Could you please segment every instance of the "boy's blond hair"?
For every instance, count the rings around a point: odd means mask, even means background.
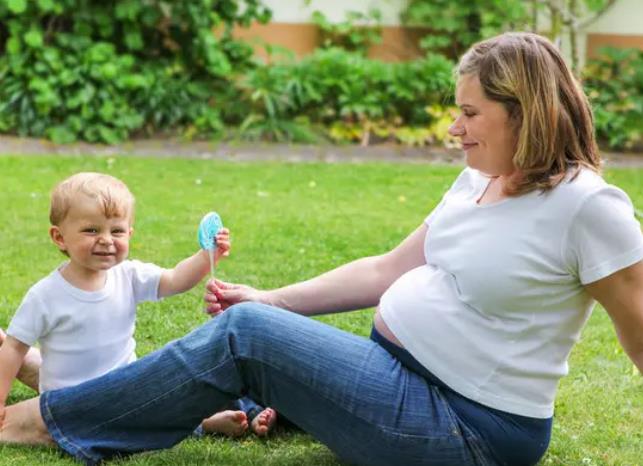
[[[110,175],[92,172],[79,172],[61,182],[52,190],[50,208],[50,221],[51,225],[59,226],[80,194],[96,200],[101,206],[104,214],[107,218],[120,217],[128,217],[130,224],[133,223],[134,209],[134,198],[125,183]]]

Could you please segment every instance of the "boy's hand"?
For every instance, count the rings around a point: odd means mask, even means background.
[[[217,247],[215,251],[215,265],[219,260],[220,258],[229,256],[231,247],[230,234],[229,229],[224,227],[220,229],[216,236],[216,241]]]

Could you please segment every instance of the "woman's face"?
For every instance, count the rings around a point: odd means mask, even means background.
[[[461,109],[461,113],[449,128],[449,133],[453,136],[460,138],[466,157],[467,165],[488,175],[495,176],[510,176],[515,170],[513,159],[517,142],[517,131],[510,121],[508,112],[501,103],[488,99],[484,94],[479,79],[476,75],[469,74],[460,76],[456,88],[456,105]]]

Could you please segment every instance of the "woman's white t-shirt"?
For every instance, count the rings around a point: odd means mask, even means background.
[[[424,250],[426,264],[403,274],[382,296],[380,306],[382,317],[392,332],[417,360],[455,391],[482,404],[511,413],[540,418],[551,417],[558,380],[568,372],[567,358],[595,304],[582,285],[596,281],[643,259],[643,236],[629,199],[624,192],[608,184],[594,172],[584,169],[573,179],[569,178],[548,193],[534,192],[485,205],[477,204],[490,179],[469,167],[462,172],[441,202],[425,221],[428,226]]]

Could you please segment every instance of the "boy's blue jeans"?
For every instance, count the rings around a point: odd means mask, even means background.
[[[53,439],[60,447],[81,461],[91,465],[117,455],[170,447],[191,434],[202,419],[223,408],[232,400],[246,396],[273,408],[326,445],[345,462],[367,465],[488,465],[497,463],[485,441],[456,414],[440,387],[402,365],[399,360],[375,342],[293,313],[254,303],[235,305],[183,338],[175,341],[127,366],[77,386],[43,393],[40,400],[41,413]]]

